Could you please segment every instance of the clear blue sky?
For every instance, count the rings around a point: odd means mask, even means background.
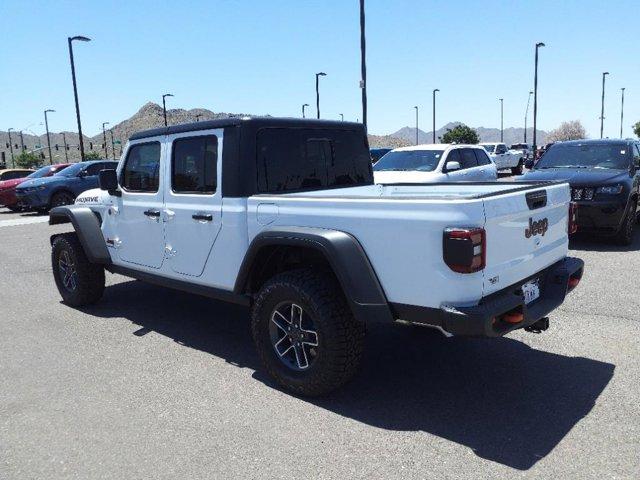
[[[76,129],[66,37],[86,34],[93,42],[76,44],[75,54],[84,133],[95,136],[104,120],[114,124],[131,115],[146,101],[160,102],[162,93],[173,92],[169,108],[204,107],[216,111],[298,116],[302,102],[311,104],[310,113],[315,114],[314,72],[323,70],[329,75],[321,80],[321,116],[338,119],[341,112],[351,121],[361,116],[358,0],[295,0],[93,1],[46,1],[4,0],[0,2],[2,54],[0,61],[0,129],[29,127],[37,133],[43,133],[42,112],[47,107],[58,111],[50,117],[50,128],[55,131]],[[640,64],[638,60],[639,0],[495,1],[367,0],[369,127],[370,133],[390,133],[414,122],[413,105],[421,106],[421,128],[431,130],[431,89],[440,88],[437,125],[458,120],[473,126],[500,127],[499,97],[505,98],[505,126],[523,126],[527,95],[533,84],[533,45],[543,40],[548,46],[541,50],[539,128],[552,129],[564,120],[581,119],[591,136],[599,136],[601,73],[608,69],[605,136],[619,135],[620,87],[626,87],[625,135],[632,136],[630,125],[640,119]]]

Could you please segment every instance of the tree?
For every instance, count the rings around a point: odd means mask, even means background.
[[[579,120],[575,120],[573,121],[563,122],[559,127],[551,131],[546,138],[547,143],[562,141],[585,139],[587,136],[585,129]]]
[[[92,151],[84,154],[84,156],[85,160],[98,160],[102,159],[102,158],[101,154],[96,151]]]
[[[477,144],[480,140],[477,132],[473,129],[463,124],[461,124],[451,129],[447,129],[447,132],[439,138],[440,142],[448,144],[450,143],[465,144]]]
[[[40,166],[42,162],[42,160],[40,156],[32,152],[23,151],[15,157],[15,166],[23,168],[34,168]]]
[[[633,129],[636,136],[640,138],[640,121],[633,126]]]

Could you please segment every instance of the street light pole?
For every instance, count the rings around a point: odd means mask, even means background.
[[[168,97],[172,97],[175,95],[169,94],[163,94],[162,97],[163,107],[163,111],[164,123],[165,127],[167,126],[167,122],[166,103],[165,98]]]
[[[602,86],[601,115],[600,120],[601,118],[600,136],[601,140],[603,137],[603,133],[604,111],[605,89],[605,80],[607,75],[609,75],[609,72],[603,72],[602,77]]]
[[[538,42],[535,46],[535,59],[534,82],[534,102],[533,125],[533,146],[532,144],[534,162],[535,161],[537,150],[537,131],[536,133],[537,125],[537,94],[538,72],[538,51],[540,47],[547,46],[542,42]]]
[[[367,128],[367,106],[366,73],[366,46],[365,23],[365,0],[360,0],[360,23],[361,57],[361,79],[362,101],[362,107],[363,123],[366,132]]]
[[[527,141],[527,122],[528,112],[531,96],[532,94],[533,96],[533,91],[530,91],[529,93],[526,110],[525,112],[524,127],[524,142],[526,145]]]
[[[44,111],[45,123],[46,131],[48,148],[50,160],[50,164],[53,164],[53,159],[52,155],[50,139],[50,135],[48,126],[48,122],[47,113],[51,112],[52,113],[56,111],[51,109],[47,109]]]
[[[306,104],[306,103],[302,105],[302,117],[303,119],[306,118],[305,113],[305,107],[309,107],[309,104]]]
[[[418,145],[418,128],[419,122],[418,124],[419,115],[419,111],[418,106],[414,106],[416,118],[416,140],[415,144]]]
[[[66,135],[63,131],[62,136],[63,134],[63,139],[65,156],[65,160],[68,164],[68,153],[67,146]]]
[[[319,86],[319,77],[322,76],[326,76],[326,73],[322,72],[319,72],[315,74],[316,82],[316,93],[317,113],[317,119],[320,119],[320,107]]]
[[[503,109],[504,99],[502,98],[500,98],[501,108],[501,121],[500,134],[501,142],[503,142]]]
[[[112,157],[114,161],[116,159],[115,152],[115,144],[113,134],[113,129],[110,129],[110,134],[112,146]]]
[[[433,92],[433,142],[435,145],[436,141],[436,92],[439,92],[439,89],[434,89]]]
[[[77,86],[74,60],[72,42],[76,40],[79,41],[88,42],[91,40],[87,37],[81,36],[76,36],[72,37],[68,37],[68,44],[72,76],[74,93],[76,112],[78,129],[81,160],[84,161],[84,150],[83,137],[81,128],[81,124],[79,102],[77,90]]]
[[[10,150],[12,163],[12,168],[15,168],[15,162],[14,158],[13,145],[11,135],[11,131],[15,129],[9,127],[8,131],[9,139]]]
[[[106,136],[105,125],[107,125],[110,123],[108,122],[103,122],[102,124],[103,134],[103,138],[105,155],[105,159],[108,159],[108,155],[107,144]]]
[[[620,138],[623,138],[623,128],[624,108],[624,97],[625,87],[621,88],[621,110],[620,129]]]
[[[344,116],[341,112],[339,115],[341,116],[341,121],[344,121]]]

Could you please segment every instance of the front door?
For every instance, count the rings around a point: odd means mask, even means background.
[[[162,266],[165,247],[163,213],[163,201],[164,177],[162,173],[161,162],[163,145],[161,136],[132,144],[128,148],[124,162],[119,174],[119,181],[122,193],[121,197],[117,198],[113,222],[116,236],[112,241],[117,249],[119,258],[125,262],[157,269]]]
[[[167,175],[168,181],[165,187],[166,245],[168,267],[177,273],[196,277],[202,274],[221,226],[222,199],[219,179],[221,175],[218,160],[222,157],[223,129],[169,135],[167,145]]]

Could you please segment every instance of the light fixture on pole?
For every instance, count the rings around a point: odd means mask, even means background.
[[[601,116],[600,137],[602,140],[603,136],[604,114],[604,110],[605,90],[605,80],[607,75],[609,75],[609,72],[603,72],[602,77],[602,87],[601,108]]]
[[[532,148],[534,161],[535,161],[537,150],[537,94],[538,72],[538,51],[540,47],[545,47],[546,45],[542,42],[538,42],[535,46],[535,57],[534,80],[534,102],[533,125],[533,143]]]
[[[317,115],[317,119],[320,119],[320,106],[319,85],[319,77],[322,76],[326,76],[326,73],[322,72],[319,72],[315,74],[316,81],[316,85]]]
[[[302,105],[302,117],[303,119],[306,118],[305,113],[305,108],[310,106],[308,105],[310,104],[306,104],[306,103]]]

